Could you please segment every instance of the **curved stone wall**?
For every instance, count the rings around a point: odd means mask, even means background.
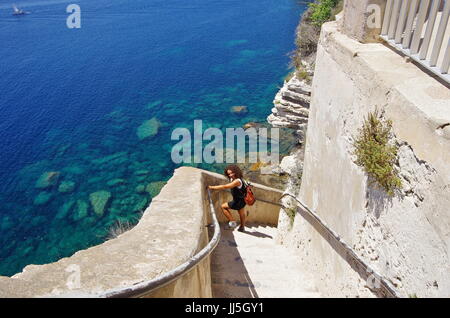
[[[174,175],[163,188],[158,196],[154,198],[137,225],[132,229],[116,238],[85,250],[79,251],[70,257],[61,259],[57,262],[43,265],[28,265],[22,272],[10,277],[0,277],[0,297],[98,297],[105,292],[133,285],[140,282],[150,280],[172,269],[188,260],[209,242],[209,234],[206,226],[209,221],[209,202],[205,185],[225,183],[226,179],[221,175],[190,167],[183,167],[175,170]],[[172,283],[154,292],[142,295],[140,297],[211,297],[210,261],[208,257],[192,270]],[[250,210],[250,221],[255,221],[272,224],[277,224],[279,209],[277,205],[261,202],[257,202]],[[255,194],[265,200],[277,202],[282,192],[255,184]],[[229,194],[222,192],[214,192],[213,197],[220,221],[224,219],[220,211],[220,204]]]

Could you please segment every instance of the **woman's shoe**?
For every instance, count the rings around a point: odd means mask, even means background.
[[[229,230],[233,230],[237,227],[237,223],[234,221],[230,221],[225,227],[225,229]]]
[[[240,226],[238,229],[239,232],[245,232],[245,227],[244,226]]]

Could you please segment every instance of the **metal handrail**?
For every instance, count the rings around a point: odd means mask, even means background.
[[[380,282],[379,289],[368,287],[370,289],[376,294],[383,297],[396,298],[400,298],[400,295],[386,278],[374,271],[365,261],[361,259],[345,241],[343,241],[341,237],[326,225],[326,223],[322,221],[320,217],[305,205],[301,200],[291,193],[286,192],[281,196],[280,201],[283,197],[287,196],[291,197],[297,201],[306,214],[302,214],[307,221],[322,235],[316,227],[319,227],[325,233],[328,243],[335,249],[340,247],[345,253],[345,260],[361,275],[366,274],[367,278],[369,273],[376,281]]]
[[[105,298],[116,298],[137,297],[152,292],[169,284],[189,272],[204,259],[212,253],[212,252],[217,246],[220,240],[221,232],[219,223],[217,219],[216,213],[213,202],[212,202],[210,190],[208,188],[208,195],[210,206],[210,212],[213,223],[211,224],[214,228],[214,233],[210,242],[201,250],[182,264],[168,272],[151,280],[139,282],[132,286],[111,290],[101,294],[100,297]]]

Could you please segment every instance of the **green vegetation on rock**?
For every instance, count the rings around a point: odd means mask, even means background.
[[[320,26],[324,23],[330,20],[336,12],[335,10],[342,1],[343,0],[319,0],[308,5],[312,9],[311,20],[315,25]]]
[[[354,152],[357,158],[355,163],[363,168],[369,176],[370,184],[375,183],[387,192],[391,197],[394,193],[394,190],[402,187],[402,185],[394,166],[397,160],[398,147],[394,144],[390,143],[390,139],[392,124],[390,120],[387,121],[383,120],[376,109],[375,113],[369,113],[363,124],[363,127],[359,129],[359,134],[354,142],[355,151]]]
[[[342,9],[343,0],[318,0],[313,3],[310,3],[308,8],[302,16],[301,21],[297,29],[296,36],[296,49],[291,56],[291,66],[295,68],[297,77],[311,84],[311,77],[304,65],[307,64],[311,65],[311,70],[314,69],[313,65],[315,60],[315,56],[320,35],[321,25],[325,22],[333,20],[335,15]]]

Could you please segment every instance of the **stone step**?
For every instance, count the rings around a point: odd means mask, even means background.
[[[302,269],[294,255],[282,245],[277,245],[273,239],[277,234],[277,227],[260,224],[248,224],[246,232],[223,230],[221,240],[211,256],[211,271],[214,297],[240,297],[244,298],[255,297],[320,297],[309,280],[302,276]]]
[[[269,287],[273,288],[280,287],[289,288],[300,291],[316,292],[314,288],[304,279],[298,278],[291,278],[288,280],[285,280],[288,276],[283,273],[280,273],[277,275],[273,273],[269,275],[268,274],[255,276],[246,272],[233,273],[235,274],[230,276],[228,272],[215,272],[211,283],[217,284],[228,285],[238,287],[255,287],[253,288]]]
[[[212,284],[212,294],[214,298],[258,298],[259,296],[254,288],[244,287],[234,287],[236,286],[230,287],[229,285],[219,284]]]
[[[313,290],[290,288],[286,288],[286,285],[274,286],[265,285],[258,283],[248,282],[244,283],[238,282],[228,281],[225,283],[213,283],[212,285],[213,297],[220,298],[317,298],[321,297],[320,293]]]

